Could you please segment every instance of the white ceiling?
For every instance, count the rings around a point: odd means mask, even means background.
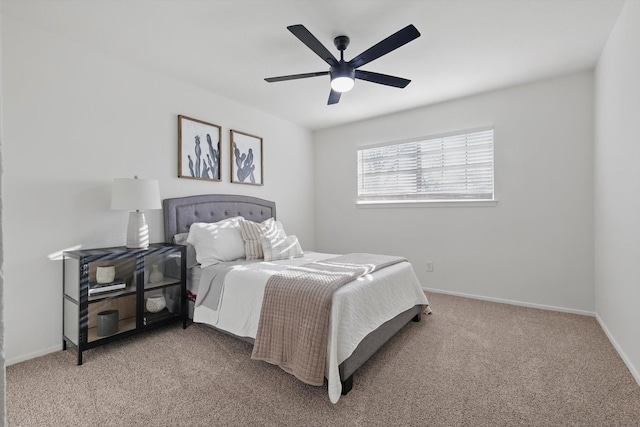
[[[291,0],[143,1],[139,0],[31,1],[2,1],[2,14],[74,39],[141,65],[189,82],[220,95],[312,129],[318,129],[576,71],[593,68],[625,0]],[[364,66],[365,70],[400,76],[413,80],[406,89],[398,89],[357,80],[353,91],[343,94],[339,104],[328,106],[329,81],[327,76],[268,84],[264,77],[328,70],[328,65],[291,34],[285,27],[302,23],[331,51],[340,57],[333,45],[333,37],[344,34],[350,37],[351,43],[344,56],[347,60],[409,24],[415,25],[422,34],[418,39]]]

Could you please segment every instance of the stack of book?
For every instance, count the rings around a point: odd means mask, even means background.
[[[89,282],[89,295],[95,295],[109,292],[113,292],[121,290],[126,288],[126,283],[124,280],[116,278],[113,282],[105,283]]]

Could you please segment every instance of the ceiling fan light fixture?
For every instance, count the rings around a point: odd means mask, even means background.
[[[335,69],[330,71],[331,83],[331,87],[334,91],[339,92],[345,92],[349,91],[353,88],[355,81],[355,73],[354,69],[347,67],[343,66],[342,68]]]
[[[353,88],[354,84],[354,79],[347,77],[336,77],[331,81],[331,85],[332,89],[338,92],[345,92],[349,91]]]

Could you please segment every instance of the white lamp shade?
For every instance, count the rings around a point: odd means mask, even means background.
[[[120,178],[114,179],[112,190],[111,208],[121,210],[142,210],[161,209],[161,203],[158,180],[149,179],[141,179],[137,178]]]

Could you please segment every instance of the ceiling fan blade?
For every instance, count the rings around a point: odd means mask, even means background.
[[[333,89],[332,89],[329,96],[328,103],[327,105],[337,104],[339,102],[341,94],[341,92],[334,91]]]
[[[413,24],[408,26],[402,29],[378,43],[352,59],[348,62],[353,68],[357,68],[366,64],[398,48],[420,36],[420,34]]]
[[[370,72],[362,70],[355,70],[355,78],[389,86],[400,88],[406,87],[411,81],[411,80],[379,73]]]
[[[323,72],[318,72],[299,74],[265,78],[265,81],[270,82],[277,82],[291,80],[306,78],[328,75],[329,74],[328,70]]]
[[[331,66],[336,66],[340,63],[327,48],[318,41],[303,25],[299,24],[286,27],[301,41]]]

